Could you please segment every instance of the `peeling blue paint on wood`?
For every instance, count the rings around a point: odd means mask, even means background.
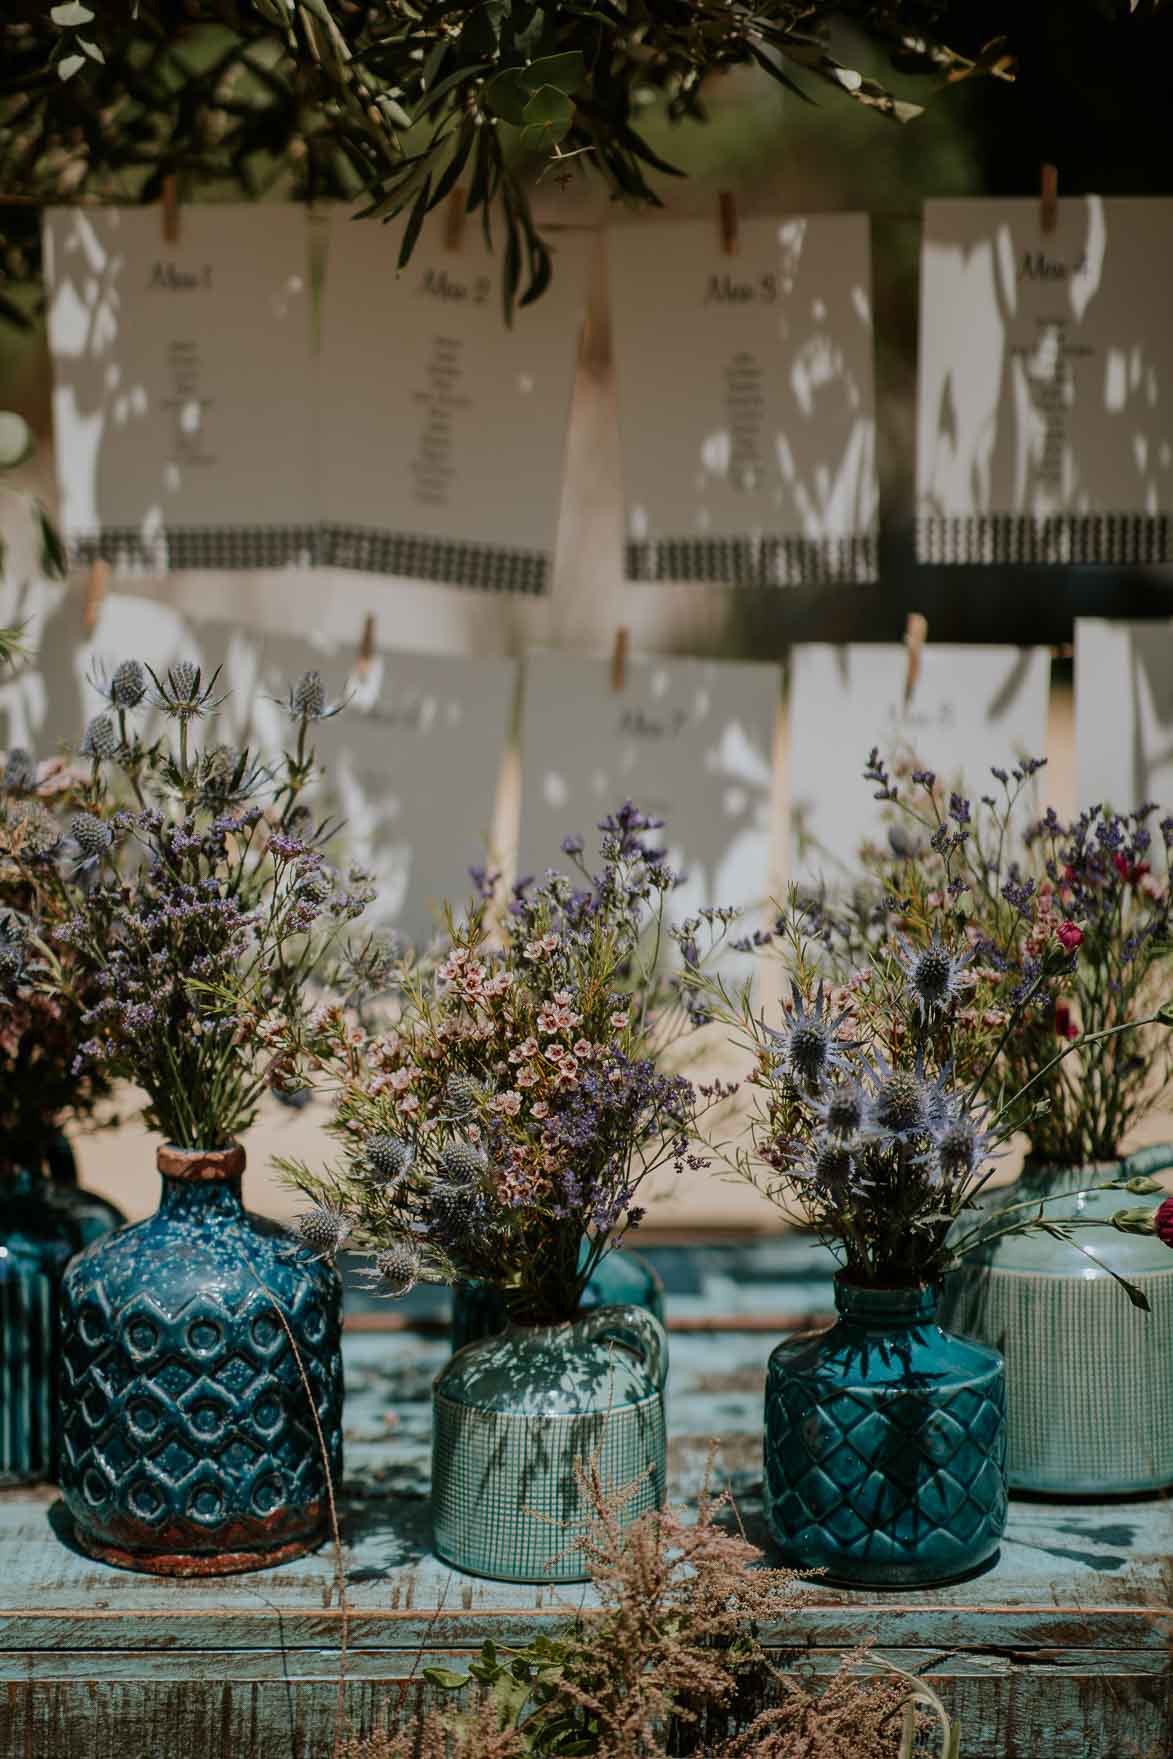
[[[263,1573],[217,1581],[171,1581],[113,1571],[72,1551],[54,1490],[0,1493],[0,1759],[176,1759],[190,1748],[204,1759],[328,1759],[335,1729],[342,1622],[331,1551]],[[1160,1498],[1077,1504],[1015,1498],[997,1566],[977,1578],[935,1591],[851,1593],[809,1582],[801,1621],[765,1634],[781,1660],[829,1673],[843,1652],[870,1638],[877,1657],[928,1675],[963,1720],[965,1759],[1146,1759],[1173,1753],[1169,1636],[1173,1504]],[[459,1668],[489,1635],[501,1644],[520,1643],[570,1617],[590,1589],[523,1588],[461,1576],[440,1565],[430,1553],[427,1491],[431,1378],[444,1357],[443,1339],[434,1335],[362,1332],[346,1338],[347,1472],[344,1521],[348,1653],[344,1697],[347,1722],[361,1733],[415,1700],[423,1659]],[[766,1545],[760,1497],[763,1376],[773,1335],[756,1330],[674,1334],[669,1394],[670,1472],[675,1497],[695,1497],[714,1436],[749,1535]],[[719,1265],[694,1248],[668,1269],[670,1281],[692,1283],[691,1318],[718,1311],[760,1314],[826,1307],[825,1282],[773,1241],[764,1250],[771,1269],[797,1272],[773,1284],[753,1264],[754,1247],[721,1247]]]

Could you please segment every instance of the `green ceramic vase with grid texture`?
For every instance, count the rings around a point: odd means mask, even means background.
[[[1126,1234],[1107,1226],[1079,1229],[1068,1241],[1048,1234],[1006,1235],[979,1245],[946,1283],[941,1316],[954,1330],[997,1347],[1006,1358],[1008,1393],[1008,1468],[1010,1488],[1071,1496],[1123,1494],[1157,1490],[1173,1484],[1173,1253],[1154,1235]],[[1112,1214],[1142,1201],[1125,1191],[1087,1191],[1087,1187],[1173,1168],[1173,1143],[1142,1149],[1125,1161],[1063,1168],[1028,1160],[1017,1183],[982,1194],[980,1223],[993,1233],[1012,1204],[1036,1203],[1057,1223],[1067,1217],[1108,1223]],[[1148,1312],[1135,1306],[1100,1261],[1137,1288],[1148,1303]]]
[[[471,1573],[514,1582],[574,1582],[589,1576],[580,1543],[590,1526],[593,1512],[581,1477],[585,1468],[597,1472],[605,1496],[624,1491],[624,1524],[664,1502],[666,1471],[664,1387],[669,1359],[663,1326],[644,1307],[604,1307],[557,1325],[508,1325],[504,1331],[461,1348],[435,1379],[433,1393],[432,1513],[436,1554],[448,1564]]]

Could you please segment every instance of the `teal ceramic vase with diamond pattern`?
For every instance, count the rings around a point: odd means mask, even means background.
[[[575,1582],[590,1575],[579,1544],[593,1521],[581,1474],[586,1467],[597,1471],[604,1494],[626,1493],[621,1518],[625,1525],[664,1502],[666,1470],[664,1394],[668,1355],[665,1330],[646,1308],[615,1305],[554,1325],[508,1325],[504,1331],[461,1348],[435,1379],[433,1393],[432,1511],[435,1548],[440,1559],[463,1571],[513,1582]]]
[[[280,1564],[318,1546],[327,1535],[330,1486],[341,1474],[340,1284],[335,1270],[279,1224],[246,1211],[241,1203],[242,1148],[212,1151],[159,1149],[163,1194],[157,1214],[89,1247],[70,1263],[61,1288],[62,1446],[59,1481],[80,1548],[107,1563],[163,1576],[219,1575]]]
[[[766,1392],[765,1495],[768,1525],[785,1561],[798,1568],[821,1569],[835,1582],[864,1587],[932,1585],[968,1574],[992,1560],[998,1549],[1007,1514],[1005,1381],[999,1352],[944,1332],[936,1321],[937,1295],[929,1288],[868,1289],[839,1280],[835,1286],[839,1321],[827,1332],[785,1340],[770,1355]]]

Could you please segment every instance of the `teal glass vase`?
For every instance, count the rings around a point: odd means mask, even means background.
[[[839,1321],[827,1332],[788,1339],[775,1348],[769,1360],[765,1412],[765,1502],[769,1528],[786,1564],[824,1571],[830,1581],[858,1587],[926,1586],[967,1575],[994,1559],[1007,1514],[1005,1378],[998,1351],[954,1336],[937,1325],[937,1293],[926,1287],[870,1289],[839,1280],[835,1292]]]
[[[618,1248],[603,1258],[584,1289],[581,1305],[584,1312],[601,1306],[630,1305],[646,1308],[663,1324],[665,1319],[663,1283],[653,1266],[638,1253]],[[501,1332],[509,1321],[504,1297],[495,1286],[473,1281],[464,1281],[452,1285],[451,1347],[455,1351],[481,1338]]]
[[[62,1445],[59,1481],[79,1545],[90,1555],[124,1568],[171,1576],[220,1575],[278,1564],[317,1547],[328,1534],[330,1487],[341,1480],[340,1284],[336,1272],[284,1227],[244,1210],[241,1200],[242,1148],[217,1151],[159,1149],[162,1198],[157,1213],[82,1251],[70,1264],[62,1284]]]
[[[75,1222],[51,1202],[49,1183],[39,1172],[9,1166],[0,1176],[0,1485],[9,1486],[54,1479],[56,1473],[59,1443],[60,1365],[58,1346],[58,1308],[61,1279],[68,1261],[83,1242]]]
[[[663,1503],[666,1483],[666,1439],[663,1391],[669,1360],[664,1328],[645,1307],[599,1308],[558,1325],[515,1325],[460,1349],[436,1377],[433,1388],[432,1512],[435,1549],[441,1560],[462,1571],[512,1582],[577,1582],[590,1576],[580,1545],[595,1518],[582,1472],[596,1472],[605,1497],[629,1492],[620,1516],[625,1525]]]
[[[1067,1240],[1036,1232],[985,1239],[967,1254],[966,1263],[947,1279],[941,1307],[946,1324],[967,1336],[998,1346],[1006,1360],[1008,1383],[1008,1469],[1010,1488],[1070,1496],[1103,1496],[1155,1491],[1173,1484],[1173,1253],[1154,1235],[1125,1234],[1106,1225],[1102,1229],[1082,1227]],[[1173,1168],[1173,1144],[1144,1148],[1125,1161],[1064,1168],[1028,1160],[1017,1183],[981,1195],[977,1220],[964,1216],[962,1225],[988,1233],[1029,1211],[1010,1206],[1028,1204],[1059,1224],[1066,1218],[1109,1222],[1113,1213],[1144,1201],[1124,1191],[1090,1191],[1085,1188]],[[1148,1312],[1135,1306],[1107,1267],[1125,1279],[1148,1301]]]

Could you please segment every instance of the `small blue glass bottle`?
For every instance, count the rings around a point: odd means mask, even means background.
[[[645,1308],[663,1325],[664,1321],[664,1294],[662,1280],[652,1265],[638,1253],[623,1249],[610,1252],[599,1264],[583,1292],[581,1311],[585,1313],[598,1307],[624,1305]],[[480,1282],[466,1281],[455,1284],[452,1289],[451,1345],[453,1352],[468,1344],[503,1331],[509,1321],[503,1296],[497,1288]]]
[[[125,1214],[106,1198],[83,1187],[80,1183],[77,1165],[71,1144],[63,1132],[56,1131],[46,1141],[43,1159],[49,1182],[48,1200],[72,1219],[80,1232],[80,1244],[84,1247],[105,1236],[126,1221]]]
[[[241,1201],[242,1148],[214,1151],[159,1149],[162,1198],[157,1213],[84,1250],[70,1265],[62,1287],[63,1433],[60,1482],[78,1542],[90,1555],[123,1567],[167,1576],[218,1575],[271,1566],[315,1549],[328,1534],[330,1489],[341,1477],[340,1287],[336,1272],[280,1224],[245,1211]]]
[[[50,1480],[55,1476],[59,1441],[59,1395],[58,1310],[60,1284],[67,1262],[82,1243],[76,1222],[51,1202],[48,1182],[40,1173],[0,1161],[0,1485],[8,1486]]]
[[[833,1582],[862,1587],[930,1585],[969,1574],[996,1556],[1007,1514],[1005,1382],[1002,1359],[995,1349],[952,1335],[936,1324],[937,1292],[928,1287],[864,1288],[837,1279],[835,1297],[840,1319],[829,1331],[787,1340],[773,1349],[768,1366],[765,1423],[765,1502],[769,1527],[785,1562],[802,1569],[822,1569]]]

